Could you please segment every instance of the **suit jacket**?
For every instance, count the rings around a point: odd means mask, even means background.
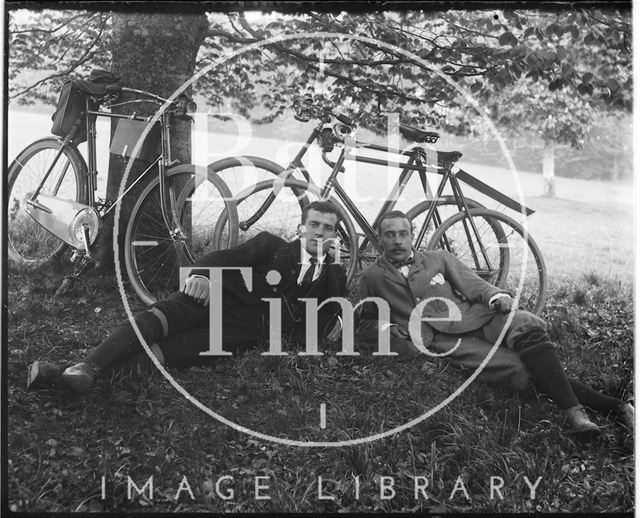
[[[266,303],[261,298],[282,298],[291,318],[297,322],[301,322],[304,315],[304,306],[298,302],[298,298],[317,298],[319,303],[330,297],[344,297],[346,293],[346,276],[341,266],[335,263],[332,256],[328,255],[318,278],[308,285],[298,286],[297,279],[300,269],[301,245],[300,240],[289,242],[267,232],[263,232],[231,249],[214,251],[200,257],[194,264],[193,274],[208,276],[208,270],[198,270],[197,267],[220,267],[227,266],[252,268],[252,289],[249,291],[239,271],[223,271],[223,313],[231,307],[254,306]],[[320,327],[337,314],[339,304],[328,304],[319,311]],[[275,269],[281,276],[280,282],[275,285],[267,283],[267,274]]]
[[[408,330],[410,316],[416,305],[429,298],[438,297],[451,301],[459,311],[462,318],[458,321],[438,321],[422,322],[421,332],[424,345],[428,346],[432,342],[434,329],[440,332],[452,334],[461,334],[479,329],[495,315],[495,311],[488,307],[489,299],[499,293],[507,293],[507,291],[496,287],[482,279],[451,253],[444,251],[431,251],[423,252],[414,251],[415,263],[410,267],[408,279],[382,255],[365,270],[360,280],[359,291],[360,299],[375,296],[386,300],[390,307],[391,322],[399,325]],[[374,303],[369,302],[362,305],[359,312],[359,330],[377,328],[379,323],[377,308]],[[450,308],[443,300],[435,300],[426,304],[421,316],[433,318],[446,318],[450,316]]]

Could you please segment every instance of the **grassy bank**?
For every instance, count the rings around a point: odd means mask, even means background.
[[[52,296],[65,270],[52,268],[34,272],[13,268],[9,273],[8,346],[9,504],[17,511],[264,511],[362,511],[607,512],[633,510],[633,437],[612,421],[592,413],[605,432],[591,443],[567,434],[553,405],[542,396],[513,394],[506,390],[476,382],[437,414],[404,432],[372,443],[344,448],[303,448],[272,443],[251,437],[218,422],[185,401],[159,373],[129,366],[102,377],[91,392],[81,397],[54,391],[27,392],[24,383],[27,365],[35,359],[75,362],[125,316],[113,277],[90,276],[70,294],[56,300]],[[453,392],[467,377],[445,361],[422,360],[410,362],[368,356],[347,360],[330,353],[318,358],[288,357],[267,359],[253,352],[219,361],[213,366],[169,371],[181,385],[214,410],[242,425],[276,435],[303,440],[343,440],[388,430],[421,414]],[[554,285],[545,313],[567,372],[612,396],[632,398],[633,318],[631,288],[601,274],[576,274]],[[127,494],[128,477],[140,487],[153,475],[154,499]],[[270,501],[255,498],[256,476],[269,489]],[[415,498],[413,477],[426,477],[428,487]],[[388,500],[380,496],[380,483],[392,484],[396,495]],[[318,407],[327,403],[327,428],[318,427]],[[216,491],[216,483],[222,476],[219,493],[234,489],[234,497],[225,501]],[[540,478],[533,501],[525,477],[533,484]],[[491,476],[502,489],[491,498]],[[105,500],[101,499],[102,476],[105,481]],[[319,476],[323,478],[321,496],[317,493]]]

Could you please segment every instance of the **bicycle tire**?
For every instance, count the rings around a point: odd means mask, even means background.
[[[434,233],[428,245],[429,250],[442,249],[443,236],[454,246],[452,253],[462,261],[473,269],[472,256],[464,226],[464,221],[471,217],[482,240],[482,248],[490,254],[493,259],[493,264],[485,265],[488,270],[497,269],[497,274],[493,275],[494,284],[509,291],[514,295],[519,294],[519,308],[538,314],[543,310],[548,280],[546,267],[540,249],[528,232],[517,222],[507,215],[488,209],[471,209],[468,213],[462,212],[447,219]],[[496,259],[496,251],[508,250],[508,261]],[[495,226],[497,221],[502,230],[502,236],[496,236]],[[518,289],[522,278],[522,290]],[[477,240],[475,245],[479,247]]]
[[[274,202],[254,227],[244,234],[240,234],[239,241],[247,240],[260,232],[266,231],[279,236],[288,241],[296,239],[298,226],[301,222],[302,206],[316,200],[322,199],[318,187],[299,180],[289,179],[279,179],[275,180],[266,180],[245,189],[234,196],[239,216],[242,220],[243,209],[242,205],[255,196],[257,205],[271,192],[277,192]],[[354,225],[344,207],[331,196],[328,201],[332,202],[338,210],[341,219],[337,233],[341,240],[340,261],[344,266],[348,283],[353,278],[357,264],[357,246],[358,240]],[[217,222],[215,232],[218,240],[226,234],[228,225],[222,216]],[[356,251],[354,255],[352,244],[356,244]]]
[[[431,232],[427,232],[420,243],[414,242],[414,248],[420,251],[426,250],[431,236],[440,225],[450,217],[460,212],[456,199],[453,195],[446,195],[440,197],[437,202],[437,206],[438,214],[434,214],[433,218],[439,217],[439,221],[434,221],[430,226]],[[414,232],[417,234],[423,223],[423,219],[419,216],[426,216],[432,202],[431,200],[426,200],[420,202],[409,209],[406,214],[413,225]],[[486,207],[480,203],[470,198],[464,198],[469,209],[477,208],[481,209]]]
[[[69,245],[39,225],[24,209],[24,198],[27,193],[35,191],[62,145],[61,141],[53,136],[35,141],[21,151],[11,164],[8,171],[7,237],[9,258],[16,262],[37,266],[41,265],[61,255]],[[87,189],[86,184],[87,166],[81,154],[73,144],[67,144],[41,192],[62,197],[81,203],[87,204]],[[73,172],[69,174],[69,165]]]
[[[191,265],[191,258],[217,249],[213,237],[216,221],[222,212],[226,213],[232,225],[237,225],[237,217],[231,193],[221,178],[205,168],[189,164],[177,166],[166,171],[171,208],[175,210],[181,225],[182,229],[167,229],[161,213],[159,180],[156,176],[146,185],[134,206],[127,224],[124,246],[124,256],[127,275],[134,291],[144,303],[150,305],[179,289],[179,267]]]
[[[212,163],[208,167],[221,178],[235,195],[258,183],[278,177],[282,178],[285,171],[283,167],[276,163],[260,157],[252,156],[228,157]],[[227,232],[237,232],[237,241],[243,241],[260,231],[260,226],[255,223],[262,218],[264,212],[270,209],[270,205],[262,208],[262,204],[250,210],[238,210],[238,216],[239,226],[235,228],[227,227]],[[215,244],[220,248],[225,248],[225,243],[234,240],[229,236],[219,235],[220,241]],[[303,192],[297,192],[301,209],[308,203]],[[226,223],[224,213],[220,222],[223,227]],[[246,233],[250,228],[254,228],[251,233]]]
[[[444,221],[461,212],[455,197],[451,195],[447,195],[440,198],[437,202],[437,211],[432,215],[433,220],[428,226],[422,240],[418,243],[419,236],[417,234],[413,247],[420,251],[429,250],[429,242],[435,231]],[[478,275],[488,282],[495,284],[500,283],[502,272],[508,271],[509,252],[507,248],[499,248],[499,267],[494,269],[482,269],[481,264],[475,261],[469,265]],[[423,201],[410,209],[407,214],[414,226],[414,232],[418,234],[424,222],[422,215],[426,216],[432,201]],[[504,239],[505,235],[499,224],[499,222],[491,225],[496,242]],[[441,238],[440,249],[445,249],[450,252],[455,252],[454,245],[448,242],[446,234]],[[473,199],[465,198],[468,209],[476,208],[485,209],[483,205]],[[468,227],[468,236],[473,232],[473,227]]]

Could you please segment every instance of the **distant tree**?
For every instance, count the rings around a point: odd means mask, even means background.
[[[588,11],[582,14],[570,13],[537,13],[537,17],[546,23],[546,39],[529,27],[518,35],[520,40],[528,41],[537,54],[531,54],[530,65],[534,65],[553,55],[556,61],[561,59],[560,73],[549,83],[541,82],[539,69],[535,67],[514,83],[497,92],[485,102],[490,108],[490,118],[511,135],[535,135],[543,141],[542,159],[543,195],[555,196],[555,144],[567,144],[579,149],[601,111],[629,111],[631,107],[631,56],[628,40],[630,33],[630,20],[628,16],[612,12]],[[576,29],[576,22],[581,20],[583,24],[590,19],[596,22],[583,28],[582,44],[575,44],[580,38],[580,31]],[[600,95],[594,95],[594,84],[600,89]],[[514,39],[504,37],[504,43],[510,44]]]

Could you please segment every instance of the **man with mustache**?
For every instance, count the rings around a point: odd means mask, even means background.
[[[378,297],[386,300],[390,307],[390,322],[379,322],[376,304],[365,301],[360,311],[359,342],[368,346],[377,340],[379,328],[389,331],[392,349],[407,356],[416,356],[422,353],[415,345],[409,330],[410,316],[416,305],[427,299],[433,299],[424,306],[420,330],[420,345],[466,368],[477,369],[488,354],[506,325],[514,301],[507,292],[483,280],[451,253],[443,251],[418,252],[412,249],[413,231],[411,222],[402,211],[390,211],[379,220],[377,231],[382,255],[363,273],[359,287],[360,298]],[[632,405],[600,393],[565,375],[542,319],[527,311],[516,310],[502,342],[480,375],[480,379],[507,384],[517,390],[523,390],[532,382],[536,389],[548,395],[561,409],[570,427],[576,432],[597,433],[600,428],[588,418],[583,405],[601,412],[621,417],[628,428],[633,429],[634,410]]]
[[[319,304],[331,297],[344,297],[346,293],[346,277],[343,269],[329,250],[336,236],[339,214],[335,207],[328,201],[315,201],[303,208],[301,224],[298,229],[299,238],[290,243],[265,231],[233,249],[210,252],[196,261],[194,270],[182,289],[135,316],[136,325],[160,363],[168,363],[177,367],[189,366],[212,357],[202,354],[213,349],[234,352],[268,342],[270,330],[269,303],[263,299],[281,299],[281,334],[284,340],[301,341],[305,335],[305,307],[300,298],[317,298]],[[97,374],[143,351],[130,321],[126,321],[112,332],[80,362],[62,371],[58,366],[44,361],[36,361],[29,368],[27,384],[31,388],[56,384],[61,380],[77,392],[84,392],[91,387]],[[197,267],[251,267],[251,290],[237,269],[224,270],[222,274],[222,300],[212,300],[207,269],[199,271]],[[336,325],[330,335],[336,334],[339,325],[336,321],[339,306],[333,303],[324,305],[318,312],[318,328],[321,339]],[[222,312],[222,344],[210,345],[209,308],[210,301]]]

